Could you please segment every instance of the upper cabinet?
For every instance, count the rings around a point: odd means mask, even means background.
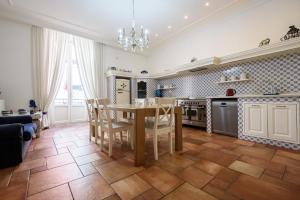
[[[287,141],[294,142],[298,140],[297,135],[298,137],[297,128],[297,120],[299,120],[297,116],[297,104],[269,104],[268,107],[268,121],[269,137],[272,139]]]
[[[288,102],[286,103],[271,103],[259,104],[245,103],[243,104],[244,116],[244,129],[243,134],[246,135],[277,140],[280,141],[295,143],[299,143],[299,102],[294,102],[292,103]]]
[[[300,38],[295,38],[287,41],[280,42],[248,50],[220,57],[214,56],[209,58],[201,59],[175,67],[171,69],[162,71],[156,71],[155,73],[147,74],[137,74],[125,72],[115,71],[107,71],[106,76],[122,76],[136,78],[148,78],[159,79],[168,77],[172,77],[184,74],[187,74],[195,72],[200,72],[200,71],[213,69],[224,66],[228,64],[245,62],[251,60],[257,60],[261,58],[271,57],[280,55],[300,50]]]

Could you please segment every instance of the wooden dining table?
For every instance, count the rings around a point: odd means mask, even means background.
[[[125,117],[127,113],[129,113],[133,114],[134,118],[134,122],[135,144],[135,164],[136,166],[140,166],[144,165],[145,161],[145,117],[148,117],[155,116],[156,108],[155,106],[145,105],[137,105],[129,104],[125,105],[117,104],[111,104],[107,106],[110,110],[122,112]],[[175,151],[181,151],[182,149],[182,112],[181,107],[177,106],[176,106],[174,111],[175,117]],[[163,114],[163,111],[161,111],[161,114]]]

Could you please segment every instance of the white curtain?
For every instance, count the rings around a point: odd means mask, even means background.
[[[103,85],[104,79],[105,81],[103,66],[102,61],[103,61],[102,57],[102,53],[103,45],[101,44],[85,38],[74,36],[74,42],[75,52],[78,64],[80,77],[85,94],[87,98],[101,98],[105,96],[104,92],[106,89],[104,90],[105,85]]]
[[[95,42],[95,46],[94,44],[95,50],[95,58],[96,76],[96,88],[98,92],[98,97],[103,98],[107,98],[107,82],[105,74],[105,69],[103,63],[103,53],[104,45],[101,43]]]
[[[32,50],[33,72],[33,77],[34,95],[37,102],[40,108],[44,111],[48,111],[50,105],[53,101],[58,91],[65,70],[64,63],[66,52],[66,47],[68,39],[68,34],[44,28],[33,26],[32,29]]]

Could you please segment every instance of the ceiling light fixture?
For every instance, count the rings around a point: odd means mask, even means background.
[[[206,1],[205,6],[209,6],[210,4],[211,3],[207,2]]]
[[[187,14],[186,16],[185,14],[184,19],[188,19],[189,18]]]
[[[144,30],[143,26],[140,26],[140,34],[138,37],[137,31],[135,25],[135,5],[134,0],[132,0],[133,9],[132,16],[133,16],[131,30],[129,35],[127,36],[126,37],[125,28],[120,29],[118,32],[118,43],[122,46],[124,50],[128,50],[129,47],[133,53],[134,52],[135,52],[137,48],[138,47],[142,52],[144,48],[148,48],[149,46],[149,33],[147,29]]]
[[[170,25],[169,24],[167,28],[170,29],[173,27]]]

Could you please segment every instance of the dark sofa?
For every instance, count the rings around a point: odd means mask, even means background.
[[[10,167],[18,164],[23,161],[27,151],[32,139],[32,135],[37,131],[37,127],[32,121],[31,115],[24,115],[22,116],[1,116],[0,119],[0,168]]]

